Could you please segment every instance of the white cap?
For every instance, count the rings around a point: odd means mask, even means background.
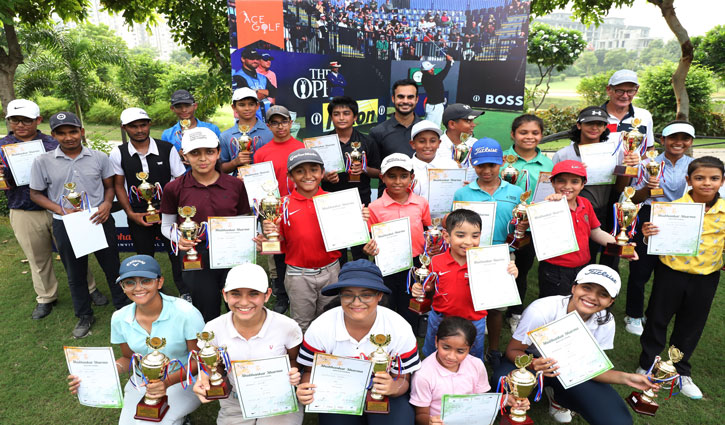
[[[432,131],[436,133],[440,137],[443,133],[439,126],[432,122],[427,120],[423,120],[412,126],[411,132],[411,139],[414,139],[416,135],[424,131]]]
[[[121,125],[126,125],[134,121],[141,120],[151,120],[151,119],[146,111],[140,108],[132,107],[133,108],[128,108],[122,111],[121,116],[120,114]]]
[[[691,124],[687,123],[674,123],[666,126],[662,131],[662,136],[665,137],[678,133],[684,133],[689,135],[693,138],[695,138],[695,129]]]
[[[408,171],[413,171],[413,163],[412,158],[404,154],[400,153],[394,153],[384,158],[381,164],[381,173],[384,174],[393,167],[397,167],[402,168]]]
[[[13,116],[21,116],[32,119],[37,119],[40,115],[40,111],[39,106],[35,103],[29,100],[23,99],[16,99],[9,102],[7,108],[7,113],[6,118],[9,118]]]
[[[610,78],[608,85],[611,86],[616,86],[625,83],[633,83],[639,85],[638,81],[637,72],[630,70],[624,69],[616,71]]]
[[[429,61],[426,61],[422,62],[421,66],[424,71],[428,71],[434,68],[434,65]]]
[[[267,291],[268,287],[268,278],[266,272],[261,266],[251,263],[247,263],[233,267],[229,272],[228,272],[223,290],[225,293],[235,289],[245,288],[254,290],[263,293]]]
[[[219,147],[219,140],[216,134],[210,129],[203,127],[196,127],[185,131],[184,130],[181,145],[182,143],[182,150],[187,153],[199,148],[215,148]]]
[[[592,283],[597,284],[605,288],[612,298],[616,298],[621,288],[621,280],[619,274],[611,268],[607,266],[596,264],[590,264],[583,268],[577,275],[575,281],[577,284],[584,283]]]
[[[248,87],[238,88],[238,89],[234,90],[232,97],[232,102],[243,99],[248,98],[253,98],[258,101],[258,95],[255,91]]]

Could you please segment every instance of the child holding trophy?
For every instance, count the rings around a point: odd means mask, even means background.
[[[442,133],[440,127],[429,121],[423,120],[413,125],[411,131],[411,136],[410,145],[415,152],[412,158],[413,171],[415,179],[413,183],[413,193],[427,199],[429,194],[429,184],[428,169],[458,169],[458,164],[450,157],[440,157],[436,156],[440,143],[440,137]]]
[[[235,90],[232,96],[232,109],[237,117],[235,125],[221,133],[220,140],[221,153],[220,158],[222,163],[221,168],[222,172],[235,174],[238,167],[252,163],[254,152],[271,141],[274,136],[269,129],[256,115],[260,105],[256,92],[248,87],[243,87]]]

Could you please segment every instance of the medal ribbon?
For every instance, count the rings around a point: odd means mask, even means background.
[[[537,378],[538,387],[536,395],[534,399],[535,402],[537,402],[541,399],[543,391],[544,386],[543,379],[543,373],[538,371],[537,375],[536,380]]]

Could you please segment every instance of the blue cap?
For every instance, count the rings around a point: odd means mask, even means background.
[[[353,287],[357,287],[366,288],[385,293],[390,294],[391,290],[384,285],[382,273],[376,265],[368,260],[362,259],[345,263],[339,273],[337,282],[327,286],[322,289],[321,293],[326,296],[337,295],[342,288]]]
[[[152,257],[148,255],[136,255],[128,258],[122,262],[119,272],[119,276],[116,280],[116,284],[129,277],[134,277],[157,278],[161,276],[161,269],[159,263]]]
[[[503,156],[501,146],[496,140],[489,138],[483,138],[476,141],[472,147],[470,160],[472,165],[479,165],[489,163],[497,164],[501,165],[503,162]]]

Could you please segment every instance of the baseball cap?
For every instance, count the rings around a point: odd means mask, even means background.
[[[452,120],[465,119],[463,118],[472,120],[485,113],[482,111],[478,111],[474,110],[468,105],[459,103],[455,103],[447,106],[444,111],[442,117],[442,123],[447,126],[448,122]]]
[[[258,101],[258,96],[255,91],[248,87],[238,88],[238,89],[234,90],[232,97],[232,102],[240,100],[247,98],[253,98]]]
[[[40,115],[40,111],[39,107],[36,103],[29,100],[23,99],[16,99],[9,102],[7,106],[7,111],[6,118],[9,118],[13,116],[21,116],[32,119],[37,119]]]
[[[171,105],[174,106],[178,104],[191,104],[195,103],[194,97],[186,90],[181,89],[174,92],[171,97]]]
[[[436,133],[440,137],[443,133],[439,126],[432,122],[427,120],[422,120],[412,126],[411,132],[411,140],[415,138],[415,136],[422,132],[427,131],[432,131]]]
[[[552,178],[559,174],[568,173],[576,175],[587,179],[587,174],[586,169],[582,163],[578,161],[574,160],[565,160],[555,164],[551,173],[551,178]]]
[[[121,124],[124,125],[128,124],[134,121],[141,120],[151,120],[151,119],[146,111],[140,108],[134,107],[123,110],[120,116]]]
[[[580,270],[575,279],[575,283],[595,283],[605,288],[612,298],[616,298],[621,288],[621,280],[619,274],[614,270],[608,266],[596,264],[590,264]]]
[[[423,61],[421,65],[421,67],[424,71],[428,71],[434,68],[434,65],[429,61]]]
[[[287,163],[287,170],[292,171],[296,167],[301,164],[306,163],[314,163],[322,165],[324,168],[324,163],[320,155],[315,150],[307,148],[303,148],[305,149],[300,149],[293,152],[289,155]]]
[[[148,255],[136,255],[128,258],[122,262],[119,271],[119,276],[116,280],[116,284],[127,278],[132,277],[142,277],[155,279],[161,276],[161,268],[158,262],[152,257]]]
[[[339,294],[340,290],[347,287],[359,287],[366,288],[385,293],[390,294],[391,290],[384,285],[381,271],[377,266],[368,260],[361,259],[345,263],[339,273],[337,282],[327,286],[322,289],[322,294],[327,296]]]
[[[288,119],[292,119],[289,111],[286,107],[279,105],[274,105],[267,110],[266,115],[266,120],[269,121],[272,116],[275,115],[280,115]]]
[[[689,135],[693,138],[695,138],[695,129],[690,123],[678,122],[676,123],[672,123],[666,126],[662,131],[662,136],[665,137],[678,133],[684,133]]]
[[[182,149],[186,154],[196,149],[203,148],[215,148],[219,147],[219,139],[213,131],[204,127],[197,127],[184,131],[183,133],[181,145]]]
[[[270,61],[274,59],[269,53],[263,53],[262,55],[261,53],[260,59],[267,61]]]
[[[606,111],[606,110],[598,106],[590,106],[580,111],[579,115],[577,119],[577,123],[593,122],[597,121],[601,122],[608,123],[609,114]]]
[[[259,59],[261,56],[257,51],[256,49],[252,48],[247,48],[243,50],[241,57],[244,59]]]
[[[330,62],[329,65],[331,68],[340,67],[341,67],[341,63],[340,65],[337,61],[332,61],[334,62]]]
[[[610,78],[608,85],[611,86],[616,86],[620,84],[627,83],[633,83],[639,86],[637,74],[635,71],[624,69],[616,71]]]
[[[397,167],[404,169],[411,172],[413,171],[413,163],[412,158],[404,154],[400,153],[394,153],[384,158],[381,164],[381,173],[384,174],[392,168]]]
[[[501,165],[503,162],[503,156],[501,146],[497,141],[491,138],[482,138],[475,142],[471,149],[470,161],[473,166],[489,163],[497,164]]]
[[[264,269],[259,265],[252,263],[245,263],[231,268],[227,275],[223,291],[228,292],[235,289],[248,288],[263,293],[267,291],[268,287],[268,277]]]
[[[73,113],[64,111],[55,114],[50,118],[49,122],[51,130],[55,130],[58,126],[69,125],[74,126],[79,128],[83,128],[80,119]]]

